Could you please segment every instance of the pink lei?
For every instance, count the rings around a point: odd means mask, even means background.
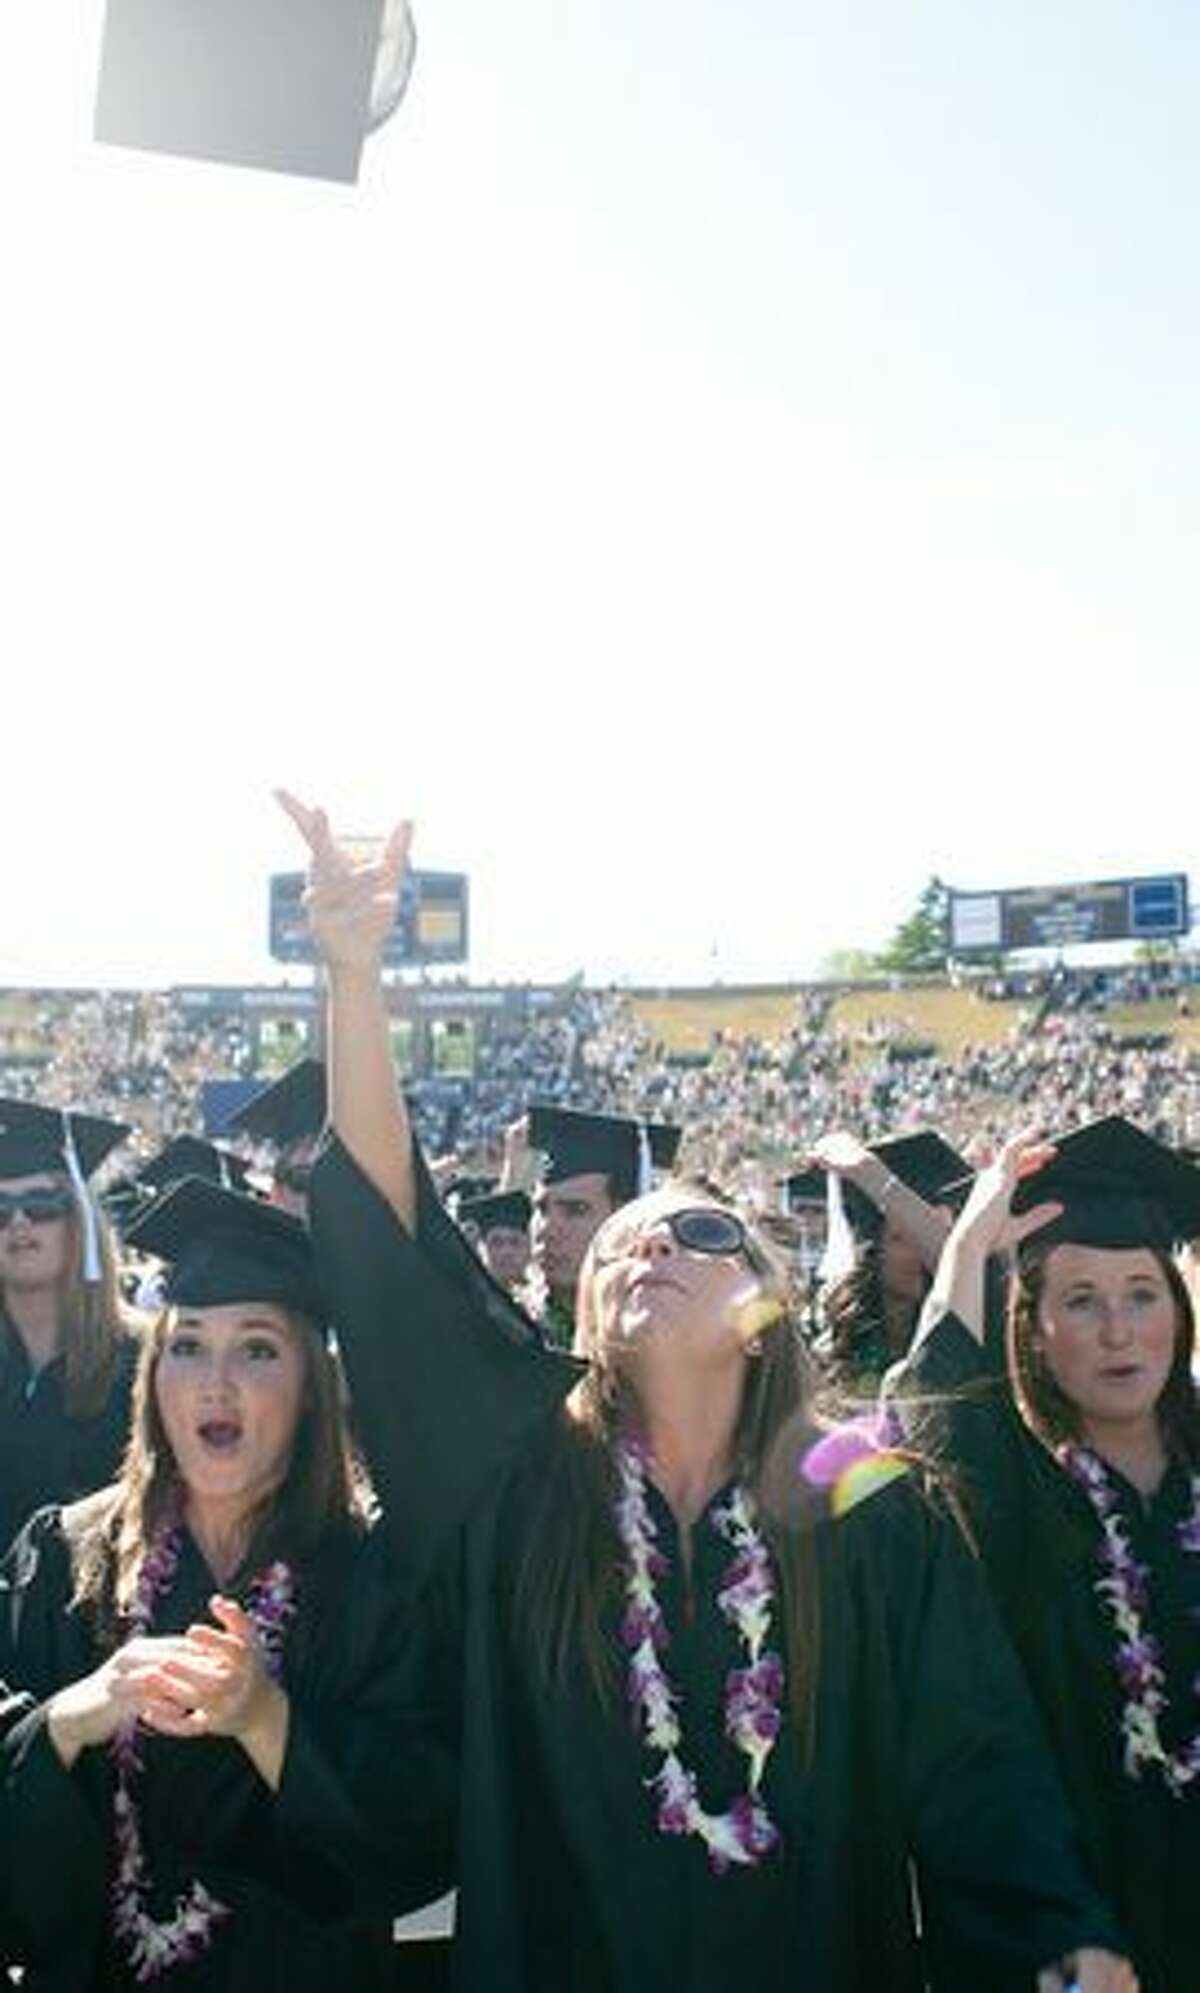
[[[149,1982],[176,1965],[196,1959],[211,1945],[216,1925],[232,1913],[195,1878],[179,1898],[169,1919],[155,1920],[147,1909],[152,1883],[132,1789],[142,1765],[138,1750],[138,1727],[135,1721],[123,1724],[108,1747],[115,1772],[114,1813],[117,1862],[113,1890],[114,1929],[139,1982]],[[278,1681],[287,1626],[295,1610],[295,1585],[290,1567],[280,1560],[256,1577],[250,1588],[247,1608],[268,1673]],[[127,1638],[149,1633],[158,1601],[171,1590],[179,1560],[183,1533],[176,1526],[157,1537],[142,1561],[127,1627]]]

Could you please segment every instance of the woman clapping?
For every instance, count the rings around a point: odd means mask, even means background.
[[[39,1702],[7,1739],[9,1816],[47,1867],[112,1878],[111,1916],[81,1918],[64,1899],[59,1929],[32,1918],[19,1950],[27,1984],[111,1989],[155,1979],[220,1989],[394,1985],[391,1914],[444,1888],[446,1838],[438,1813],[438,1766],[408,1752],[410,1635],[349,1454],[306,1234],[296,1219],[233,1193],[190,1179],[139,1220],[130,1240],[168,1264],[167,1306],[143,1353],[136,1387],[133,1438],[118,1483],[78,1505],[42,1511],[19,1537],[6,1563],[0,1602],[0,1670]],[[413,1765],[416,1813],[398,1769]]]

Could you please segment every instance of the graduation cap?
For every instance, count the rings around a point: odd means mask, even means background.
[[[123,1178],[100,1194],[98,1201],[110,1223],[123,1235],[126,1228],[133,1218],[153,1200],[153,1192],[141,1188],[134,1178]]]
[[[1200,1168],[1120,1115],[1104,1117],[1054,1140],[1058,1153],[1044,1167],[1018,1184],[1011,1207],[1018,1214],[1044,1202],[1062,1202],[1063,1214],[1030,1237],[1030,1246],[1065,1242],[1117,1249],[1156,1248],[1165,1251],[1200,1236]]]
[[[162,1191],[186,1177],[194,1177],[242,1192],[248,1191],[249,1164],[212,1143],[187,1134],[173,1140],[136,1173],[136,1184]]]
[[[785,1214],[791,1212],[796,1206],[811,1203],[818,1203],[824,1208],[827,1200],[827,1172],[819,1167],[813,1167],[804,1171],[791,1174],[783,1180],[781,1186],[783,1193],[782,1206]]]
[[[83,1113],[3,1097],[0,1101],[0,1179],[43,1173],[71,1173],[69,1158],[72,1153],[84,1181],[93,1175],[110,1154],[133,1132],[130,1124]]]
[[[406,89],[415,53],[415,32],[408,0],[108,0],[96,107],[95,136],[103,142],[233,164],[352,182],[357,178],[364,137],[396,109]]]
[[[529,1110],[529,1146],[544,1153],[541,1181],[551,1184],[584,1174],[602,1174],[611,1180],[617,1204],[629,1201],[651,1188],[654,1169],[668,1171],[673,1165],[683,1130],[666,1124],[649,1124],[619,1117],[534,1105]]]
[[[206,1307],[232,1303],[267,1302],[299,1311],[320,1325],[326,1321],[326,1310],[319,1291],[311,1239],[302,1221],[276,1206],[194,1177],[175,1184],[133,1223],[126,1235],[126,1245],[164,1261],[170,1269],[163,1288],[166,1301],[189,1307]]]
[[[93,1285],[100,1281],[101,1270],[97,1208],[88,1189],[88,1181],[109,1155],[132,1133],[130,1124],[105,1118],[3,1097],[0,1101],[0,1179],[46,1174],[67,1174],[77,1201],[83,1235],[82,1269],[85,1283]]]
[[[461,1174],[452,1177],[445,1182],[440,1193],[443,1202],[458,1216],[464,1203],[472,1203],[490,1196],[496,1190],[498,1179],[494,1176]]]
[[[491,1231],[500,1228],[522,1231],[528,1228],[532,1214],[531,1200],[524,1191],[518,1190],[460,1200],[455,1216],[460,1224],[473,1224],[482,1238]]]
[[[307,1057],[292,1067],[277,1081],[267,1086],[229,1117],[228,1128],[286,1149],[320,1134],[327,1119],[327,1088],[324,1062]]]

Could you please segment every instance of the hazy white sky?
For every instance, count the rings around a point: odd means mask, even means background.
[[[7,739],[0,810],[10,862],[0,981],[128,983],[266,978],[266,875],[296,860],[268,789],[284,780],[357,832],[416,816],[419,861],[471,873],[475,974],[652,978],[793,976],[839,945],[881,942],[932,870],[962,885],[991,886],[1200,867],[1193,785],[1198,683],[1200,15],[1173,1],[1048,0],[1036,17],[997,0],[688,1],[414,0],[422,42],[408,102],[368,149],[357,191],[103,149],[89,141],[102,0],[11,0],[0,16],[4,306],[0,307],[0,668]]]

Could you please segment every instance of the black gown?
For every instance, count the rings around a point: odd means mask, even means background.
[[[114,1381],[102,1410],[95,1418],[78,1421],[68,1417],[64,1401],[64,1363],[61,1357],[34,1374],[19,1336],[8,1327],[0,1331],[0,1553],[36,1511],[50,1504],[65,1504],[108,1485],[117,1473],[128,1437],[132,1383],[139,1348],[132,1336],[123,1340]]]
[[[1013,1403],[996,1338],[984,1350],[955,1316],[947,1314],[889,1382],[899,1412],[956,1467],[992,1589],[1035,1694],[1074,1809],[1089,1867],[1122,1918],[1144,1993],[1196,1993],[1200,1985],[1200,1782],[1177,1799],[1152,1769],[1133,1779],[1122,1768],[1121,1695],[1114,1667],[1115,1633],[1108,1613],[1095,1594],[1102,1530],[1086,1495],[1024,1426]],[[1190,1477],[1175,1463],[1150,1503],[1109,1468],[1133,1555],[1151,1571],[1146,1624],[1161,1645],[1169,1706],[1161,1726],[1167,1747],[1178,1747],[1200,1719],[1200,1557],[1182,1550],[1177,1526],[1191,1511]]]
[[[1057,1778],[1014,1659],[966,1546],[906,1477],[817,1531],[816,1564],[822,1644],[811,1762],[786,1719],[763,1788],[783,1846],[756,1867],[713,1876],[701,1844],[657,1832],[645,1783],[657,1767],[629,1724],[620,1687],[606,1706],[580,1663],[561,1692],[542,1688],[515,1596],[517,1563],[557,1448],[576,1443],[558,1407],[579,1366],[505,1334],[448,1284],[335,1142],[315,1169],[310,1210],[321,1277],[336,1318],[368,1457],[397,1514],[421,1518],[421,1535],[396,1545],[408,1583],[423,1586],[427,1624],[439,1627],[442,1680],[456,1683],[462,1772],[455,1986],[470,1993],[860,1993],[914,1993],[932,1974],[951,1993],[1030,1987],[1035,1969],[1083,1942],[1120,1947],[1111,1917],[1083,1878]],[[730,1553],[705,1515],[694,1530],[692,1600],[682,1598],[672,1514],[653,1489],[647,1491],[668,1563],[659,1594],[671,1634],[668,1669],[680,1693],[685,1756],[698,1772],[703,1802],[719,1810],[743,1787],[745,1766],[722,1734],[723,1679],[742,1651],[713,1598]],[[928,1952],[923,1959],[912,1905],[914,1867],[921,1887]]]
[[[179,1740],[144,1734],[134,1792],[154,1888],[153,1915],[166,1918],[195,1877],[233,1913],[216,1924],[211,1948],[197,1960],[174,1967],[158,1982],[204,1993],[295,1993],[295,1989],[373,1989],[403,1985],[404,1951],[391,1944],[391,1917],[440,1894],[452,1880],[452,1768],[431,1741],[448,1726],[418,1706],[412,1684],[418,1679],[435,1694],[438,1677],[414,1661],[417,1632],[392,1578],[384,1532],[337,1531],[298,1575],[298,1609],[284,1648],[283,1681],[292,1707],[280,1790],[273,1795],[232,1739]],[[16,1890],[20,1928],[11,1950],[26,1966],[26,1988],[70,1987],[73,1993],[114,1993],[137,1982],[112,1938],[106,1900],[112,1857],[112,1773],[107,1751],[85,1750],[69,1774],[52,1751],[41,1707],[13,1725],[4,1741],[4,1829],[18,1838],[41,1886]],[[0,1673],[39,1699],[95,1668],[102,1656],[83,1613],[73,1608],[70,1557],[61,1511],[47,1509],[32,1520],[9,1553],[0,1582]],[[190,1537],[184,1536],[175,1580],[159,1607],[152,1632],[174,1632],[207,1615],[214,1580]]]

